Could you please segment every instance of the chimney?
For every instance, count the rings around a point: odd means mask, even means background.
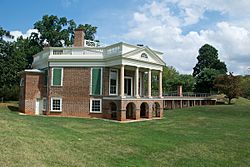
[[[177,94],[181,97],[183,97],[182,89],[182,85],[178,85],[180,86],[177,86]]]
[[[76,30],[75,28],[74,37],[74,47],[84,47],[84,38],[85,34],[83,30],[84,29],[77,28]]]

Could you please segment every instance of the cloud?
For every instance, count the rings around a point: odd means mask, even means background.
[[[26,38],[30,36],[32,32],[34,32],[38,33],[38,30],[36,29],[31,29],[27,30],[25,33],[21,33],[23,32],[17,30],[13,31],[10,31],[10,33],[13,37],[14,35],[14,39],[4,38],[4,40],[9,41],[16,41],[18,37],[23,36],[23,38]]]
[[[197,57],[199,48],[206,43],[209,43],[219,50],[219,56],[222,61],[225,61],[228,66],[229,71],[233,71],[237,74],[243,74],[245,70],[250,66],[250,30],[248,25],[240,24],[239,20],[250,19],[250,4],[243,0],[241,2],[230,0],[226,3],[222,0],[219,0],[213,3],[209,0],[180,0],[170,1],[166,0],[164,1],[152,1],[146,4],[134,12],[132,23],[130,20],[130,26],[127,33],[123,36],[126,41],[134,43],[143,43],[161,51],[165,52],[165,62],[169,65],[176,67],[181,73],[192,73],[192,69],[197,62],[196,57]],[[205,28],[198,30],[189,31],[184,34],[183,32],[188,25],[197,26],[204,17],[205,11],[214,11],[219,12],[220,15],[228,15],[227,20],[215,22],[214,26]],[[245,11],[244,16],[240,11]]]

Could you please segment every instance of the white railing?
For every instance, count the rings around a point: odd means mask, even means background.
[[[122,53],[122,46],[120,45],[113,45],[115,46],[105,47],[107,48],[99,47],[93,47],[75,48],[51,48],[50,53],[50,54],[55,55],[103,55],[110,56],[121,55]],[[86,39],[85,41],[87,41]]]
[[[108,47],[109,48],[105,49],[105,53],[103,54],[108,55],[118,55],[122,53],[122,49],[121,45],[116,45],[118,46]]]
[[[77,48],[53,48],[51,53],[53,54],[51,55],[90,55],[88,54],[95,55],[99,55],[103,53],[103,49],[101,48],[79,48],[81,49]]]

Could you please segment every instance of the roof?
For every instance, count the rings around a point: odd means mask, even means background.
[[[44,73],[44,71],[36,69],[26,69],[23,71],[19,72],[19,74],[28,73]]]

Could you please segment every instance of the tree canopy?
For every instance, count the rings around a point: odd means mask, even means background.
[[[219,89],[220,93],[224,93],[228,99],[229,99],[228,104],[231,104],[231,100],[234,98],[238,98],[237,97],[242,94],[241,93],[240,78],[239,76],[234,76],[231,72],[228,76],[227,74],[217,76],[214,82],[215,83],[215,87]]]
[[[247,76],[241,77],[241,81],[240,83],[242,90],[241,88],[242,92],[242,96],[246,98],[250,99],[250,77],[248,74]]]
[[[97,29],[98,28],[89,24],[80,24],[77,26],[73,19],[69,20],[65,17],[58,17],[54,15],[44,15],[41,20],[37,21],[34,25],[34,28],[38,30],[38,33],[33,33],[33,39],[38,39],[41,46],[47,45],[53,47],[69,46],[73,44],[74,35],[74,31],[76,28],[80,28],[84,30],[85,34],[85,39],[90,40],[95,40],[95,34]]]
[[[208,44],[204,44],[199,50],[199,54],[197,57],[198,62],[197,63],[193,69],[193,75],[194,77],[200,74],[203,70],[203,69],[208,68],[214,69],[219,71],[220,73],[224,74],[227,72],[227,68],[225,63],[220,61],[218,57],[218,50],[216,49],[212,46]]]
[[[197,63],[193,69],[193,77],[194,75],[196,81],[195,84],[195,90],[196,92],[209,93],[214,90],[214,80],[218,74],[226,74],[227,70],[226,64],[225,63],[220,61],[218,55],[218,50],[216,49],[212,46],[208,44],[204,44],[199,50],[199,54],[197,57],[198,62]]]
[[[85,25],[79,24],[79,26],[77,28],[83,29],[85,33],[85,39],[94,41],[95,39],[95,34],[97,31],[97,27],[93,26],[89,24],[83,24]]]
[[[209,68],[204,68],[206,69],[203,69],[199,75],[194,79],[196,80],[195,87],[195,91],[198,92],[206,93],[210,93],[214,91],[216,91],[216,89],[214,87],[214,81],[216,77],[220,74],[217,70]]]
[[[170,66],[171,67],[165,66],[163,69],[163,91],[166,92],[176,91],[178,85],[182,85],[183,87],[183,91],[188,92],[192,92],[194,88],[194,79],[192,75],[184,74],[179,74],[179,73],[174,67]]]
[[[15,44],[12,42],[10,42],[3,40],[3,37],[9,38],[13,38],[14,37],[10,35],[9,31],[4,30],[1,26],[0,29],[0,78],[0,97],[5,97],[9,98],[18,97],[18,89],[17,85],[19,81],[18,72],[24,69],[26,64],[25,65],[26,60],[21,55],[17,54],[16,55],[14,51],[15,49]]]
[[[3,41],[3,37],[12,38],[14,37],[10,34],[10,32],[6,30],[4,30],[1,26],[0,28],[0,37],[1,43]]]

